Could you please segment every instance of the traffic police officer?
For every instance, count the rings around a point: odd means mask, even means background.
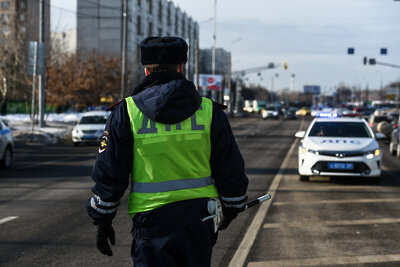
[[[178,37],[149,37],[140,42],[141,62],[145,67],[146,77],[134,90],[132,95],[110,107],[112,111],[108,119],[92,174],[95,184],[92,189],[94,196],[87,201],[87,210],[97,229],[96,238],[97,247],[102,254],[112,256],[110,244],[115,245],[115,235],[112,224],[122,197],[130,182],[128,212],[133,222],[132,232],[133,238],[131,254],[135,266],[210,266],[212,248],[217,238],[217,231],[225,229],[236,216],[246,207],[248,179],[244,171],[244,162],[234,138],[227,118],[220,105],[199,95],[194,84],[183,77],[183,66],[187,61],[188,46],[184,40]],[[218,199],[222,206],[223,219],[216,228],[212,220],[200,220],[210,215],[208,205],[211,199]]]

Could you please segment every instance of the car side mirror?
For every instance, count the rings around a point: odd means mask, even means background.
[[[384,139],[386,137],[385,134],[381,133],[377,132],[379,133],[375,133],[375,138],[379,140],[382,139]]]
[[[296,133],[295,136],[297,138],[303,139],[305,136],[305,131],[300,131]]]

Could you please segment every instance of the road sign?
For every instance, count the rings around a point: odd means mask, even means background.
[[[310,94],[316,95],[320,94],[320,86],[316,85],[306,85],[302,88],[304,89],[304,93],[308,94],[312,93]]]
[[[45,44],[32,41],[29,44],[28,68],[28,75],[34,75],[34,65],[36,64],[36,75],[43,75],[44,71],[44,45]],[[36,55],[36,50],[35,48],[37,45],[37,53]],[[36,62],[35,61],[36,58]]]

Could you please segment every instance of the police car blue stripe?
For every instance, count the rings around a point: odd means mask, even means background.
[[[11,131],[10,129],[4,129],[0,131],[0,135],[4,135],[12,132]]]
[[[142,183],[136,182],[132,183],[131,192],[142,193],[153,193],[166,192],[180,190],[196,188],[205,187],[213,184],[212,177],[208,176],[210,177],[205,177],[193,179],[187,179],[173,180],[155,183]]]

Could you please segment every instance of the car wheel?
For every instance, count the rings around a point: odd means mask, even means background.
[[[390,141],[389,150],[389,151],[391,155],[395,155],[396,153],[396,151],[394,147],[395,147],[393,141]]]
[[[396,148],[396,154],[399,159],[400,157],[400,144],[398,144]]]
[[[300,175],[299,178],[299,180],[305,182],[305,181],[309,181],[309,176]]]
[[[12,158],[12,151],[10,147],[7,147],[5,151],[2,159],[0,163],[2,168],[9,168],[11,166]]]

